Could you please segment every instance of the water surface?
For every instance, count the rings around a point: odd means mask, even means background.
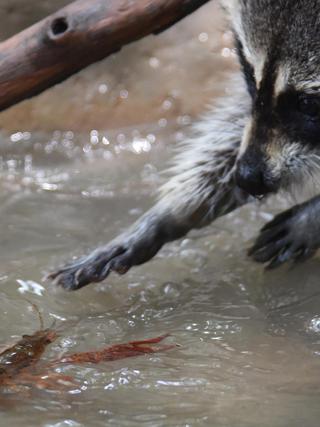
[[[133,269],[124,277],[111,276],[105,283],[90,286],[76,293],[67,293],[42,280],[44,273],[74,256],[82,254],[114,237],[151,205],[155,192],[163,178],[159,173],[165,161],[172,156],[172,147],[188,130],[175,122],[163,127],[158,124],[124,129],[107,133],[75,134],[71,132],[2,134],[1,141],[0,182],[1,230],[0,284],[1,344],[13,343],[19,336],[38,330],[39,322],[26,299],[36,303],[43,313],[47,326],[55,320],[60,332],[60,338],[48,348],[44,358],[50,360],[68,352],[83,351],[117,343],[171,333],[168,341],[181,346],[169,352],[97,365],[65,366],[62,371],[75,377],[76,384],[71,391],[37,391],[28,396],[15,397],[1,407],[0,425],[49,426],[218,426],[232,427],[267,426],[280,427],[317,426],[319,421],[320,323],[319,259],[315,259],[292,270],[286,268],[265,274],[263,268],[247,259],[246,250],[260,226],[287,203],[279,199],[260,206],[249,206],[182,240],[166,246],[152,262]]]

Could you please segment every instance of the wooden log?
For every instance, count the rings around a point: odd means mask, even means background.
[[[150,34],[158,34],[197,9],[209,0],[78,0],[43,20],[0,44],[0,111],[5,109],[25,99],[35,96],[50,87],[60,82],[89,65],[100,60],[117,51],[127,44]]]

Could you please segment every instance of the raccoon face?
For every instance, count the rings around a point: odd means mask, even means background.
[[[231,17],[240,61],[252,102],[252,113],[244,133],[237,165],[236,178],[238,185],[252,195],[263,195],[283,189],[290,190],[307,182],[316,183],[317,173],[320,168],[320,1],[314,0],[224,0]]]

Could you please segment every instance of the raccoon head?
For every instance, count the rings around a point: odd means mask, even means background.
[[[236,179],[239,186],[252,195],[263,195],[283,189],[288,190],[307,182],[316,183],[317,173],[320,169],[320,2],[316,0],[224,0],[230,13],[234,29],[238,53],[252,102],[252,112],[244,133],[237,164]]]

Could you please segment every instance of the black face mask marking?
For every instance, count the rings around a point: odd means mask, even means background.
[[[252,65],[248,62],[244,54],[243,47],[243,46],[240,40],[235,35],[235,43],[239,59],[246,82],[249,94],[253,100],[255,99],[257,92],[256,82],[255,80],[254,73],[254,69]]]
[[[320,142],[320,99],[319,95],[307,94],[300,91],[297,91],[293,88],[288,88],[287,90],[279,95],[276,108],[276,112],[278,119],[278,124],[286,133],[291,140],[298,141],[305,144],[311,145],[312,147],[319,146]]]

